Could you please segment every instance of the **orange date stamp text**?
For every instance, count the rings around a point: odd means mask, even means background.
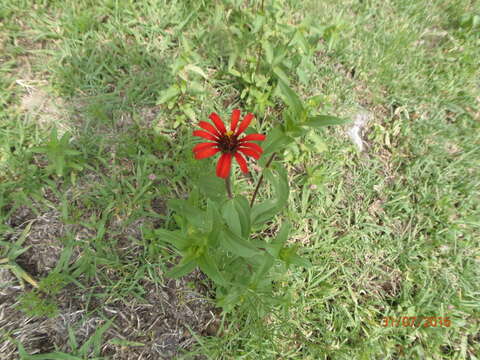
[[[383,318],[381,322],[381,326],[386,327],[411,327],[416,328],[425,327],[423,328],[432,327],[451,327],[451,321],[449,317],[422,316],[410,316],[392,317],[388,316]]]

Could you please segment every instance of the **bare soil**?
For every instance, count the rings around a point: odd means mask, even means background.
[[[148,279],[140,280],[140,285],[144,292],[143,299],[130,296],[114,299],[96,296],[108,292],[92,280],[78,279],[86,289],[71,283],[59,293],[55,300],[59,307],[59,313],[55,318],[39,317],[29,317],[17,308],[19,295],[31,290],[28,284],[23,288],[10,270],[0,268],[0,359],[5,360],[18,359],[16,342],[20,342],[29,354],[43,354],[55,351],[74,353],[75,349],[71,349],[68,339],[68,329],[73,329],[79,348],[102,325],[109,319],[113,319],[113,323],[103,336],[102,355],[112,359],[173,359],[184,350],[190,348],[195,341],[191,332],[212,335],[212,329],[217,321],[216,310],[209,300],[204,284],[205,276],[197,271],[179,280],[167,279],[161,285]],[[15,241],[28,223],[33,222],[24,244],[30,248],[17,259],[17,263],[37,280],[45,276],[55,267],[63,250],[62,237],[66,230],[66,225],[59,220],[59,214],[54,211],[36,212],[27,207],[21,207],[12,213],[7,222],[15,231],[6,235],[3,240]],[[85,238],[85,230],[80,226],[69,225],[68,231],[76,233],[77,238]],[[136,221],[128,231],[129,236],[139,236],[141,223]],[[126,246],[122,240],[119,246]],[[112,277],[122,275],[111,273]],[[76,252],[75,257],[82,256]]]

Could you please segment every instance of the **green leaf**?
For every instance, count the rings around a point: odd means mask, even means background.
[[[309,47],[310,47],[301,30],[297,30],[294,37],[292,41],[293,43],[299,45],[299,46],[303,51],[304,53],[308,53],[309,51]]]
[[[274,59],[271,65],[274,66],[279,65],[283,61],[286,56],[288,52],[288,51],[285,46],[276,46],[274,52]]]
[[[207,220],[210,225],[210,233],[208,237],[210,245],[213,245],[216,241],[218,237],[220,231],[223,229],[224,225],[223,220],[218,207],[217,204],[209,199],[207,199]]]
[[[209,231],[209,224],[205,221],[206,213],[200,209],[190,204],[186,200],[176,199],[172,199],[168,201],[168,206],[178,214],[185,218],[187,222],[195,226],[195,227],[204,231]]]
[[[262,161],[267,161],[267,157],[264,156],[272,153],[284,148],[289,144],[294,141],[294,139],[286,135],[280,126],[278,126],[271,130],[271,131],[268,135],[264,144],[264,153],[262,157]]]
[[[265,16],[258,13],[257,13],[254,19],[253,23],[253,27],[252,32],[253,34],[257,33],[264,24],[266,20]]]
[[[267,221],[274,217],[278,212],[277,202],[274,200],[267,200],[259,204],[255,204],[252,209],[251,214],[251,221],[253,225],[263,225]]]
[[[241,234],[239,234],[245,238],[248,238],[250,234],[251,228],[251,220],[250,216],[251,210],[248,200],[242,196],[236,197],[234,202],[237,213],[238,213],[241,226]]]
[[[313,184],[317,186],[321,186],[325,181],[325,177],[324,170],[320,169],[322,168],[318,168],[308,173],[308,184],[312,185]]]
[[[273,256],[276,258],[278,258],[281,250],[288,238],[289,232],[290,232],[291,226],[289,222],[285,222],[282,226],[275,239],[267,248],[268,252]]]
[[[312,265],[309,260],[306,259],[302,257],[297,254],[293,254],[290,258],[290,263],[295,265],[300,266],[307,268],[310,268]]]
[[[197,121],[196,115],[194,111],[190,105],[186,104],[182,105],[181,104],[180,108],[185,115],[191,120],[195,122],[196,121]]]
[[[189,93],[194,94],[200,94],[204,93],[205,90],[203,84],[195,80],[189,80],[188,83],[188,89]]]
[[[289,194],[288,176],[286,170],[280,165],[276,163],[276,170],[277,176],[275,176],[271,173],[267,172],[266,175],[268,179],[269,177],[274,187],[277,201],[277,206],[282,209],[286,204],[288,200]]]
[[[212,256],[208,255],[203,255],[197,259],[198,264],[201,270],[212,280],[217,284],[223,285],[227,284],[224,278],[218,269],[217,266],[214,261]]]
[[[293,138],[297,138],[303,136],[306,132],[305,128],[302,127],[300,122],[302,121],[298,119],[298,116],[291,111],[287,111],[283,113],[284,124],[285,134],[292,137]]]
[[[326,115],[318,115],[320,116],[315,116],[310,118],[304,123],[302,125],[311,127],[316,128],[333,125],[340,125],[345,124],[350,122],[350,120],[346,119],[339,118],[334,116]]]
[[[183,261],[179,264],[168,271],[164,274],[168,277],[173,278],[179,278],[186,275],[194,270],[197,265],[197,263],[195,260],[191,260],[183,264]]]
[[[251,257],[259,254],[259,250],[252,245],[241,237],[236,235],[231,231],[227,230],[222,233],[223,236],[221,237],[220,244],[227,250],[231,252],[236,255],[243,257]]]
[[[224,218],[232,232],[241,237],[248,238],[250,231],[251,224],[250,217],[250,208],[247,198],[239,196],[234,199],[228,201],[224,204],[222,213]]]
[[[323,152],[327,150],[327,146],[321,137],[314,130],[310,130],[307,136],[308,139],[313,143],[314,151],[318,153],[319,153]]]
[[[270,42],[271,41],[265,40],[267,41],[262,42],[262,46],[265,53],[265,57],[268,64],[272,64],[272,63],[274,59],[274,54],[272,46]]]
[[[238,71],[235,69],[232,68],[228,70],[228,73],[236,77],[237,77],[241,78],[242,76],[242,74]]]
[[[238,53],[236,51],[232,51],[230,54],[228,62],[228,70],[233,69],[233,68],[238,57]],[[236,76],[240,76],[242,75],[237,72],[239,75],[232,74],[232,75]]]
[[[288,177],[284,168],[280,166],[276,166],[276,175],[274,175],[271,169],[264,170],[264,175],[266,178],[272,185],[275,191],[275,198],[273,199],[267,200],[253,207],[251,214],[251,218],[252,222],[255,226],[260,225],[269,220],[279,212],[287,204],[289,193]]]
[[[173,85],[167,89],[160,92],[160,96],[158,100],[157,101],[157,105],[160,105],[168,102],[180,94],[180,90],[178,86],[175,84]]]
[[[263,256],[262,260],[262,264],[258,269],[253,276],[252,281],[253,284],[257,284],[262,280],[266,277],[265,276],[274,264],[274,260],[275,260],[272,256],[267,253],[264,253]]]
[[[184,70],[189,71],[195,72],[196,73],[201,76],[205,79],[208,80],[208,77],[203,70],[199,67],[195,65],[190,64],[186,66],[185,66]]]
[[[235,207],[234,201],[233,199],[229,199],[224,205],[222,209],[223,218],[224,218],[230,230],[238,236],[242,236],[242,227],[240,222],[239,215]]]
[[[273,66],[273,71],[275,75],[279,78],[279,80],[283,81],[285,84],[289,84],[288,76],[287,75],[279,66],[275,66],[274,68]]]
[[[235,287],[237,288],[229,289],[228,293],[224,296],[218,299],[217,303],[217,307],[218,306],[222,308],[224,312],[228,312],[232,311],[237,304],[241,301],[242,293],[243,295],[244,291],[242,288]]]
[[[215,202],[220,203],[226,198],[225,191],[219,191],[219,189],[222,189],[226,186],[223,180],[215,176],[201,176],[196,183],[200,191],[207,197]]]
[[[280,252],[279,256],[281,260],[285,261],[286,265],[289,266],[290,264],[294,264],[300,266],[306,267],[307,268],[311,267],[311,263],[307,260],[299,256],[296,252],[298,246],[293,246],[289,248],[283,248]]]
[[[159,238],[160,241],[164,241],[174,246],[178,249],[183,251],[191,245],[191,241],[180,233],[179,231],[171,231],[163,229],[156,229],[154,232]]]
[[[186,60],[183,56],[178,56],[173,62],[171,66],[171,73],[175,75],[176,75],[187,65],[187,61]]]
[[[298,96],[287,84],[280,80],[278,83],[278,87],[280,91],[280,94],[283,99],[288,106],[296,113],[296,115],[300,117],[303,116],[304,110],[303,104],[301,100]]]

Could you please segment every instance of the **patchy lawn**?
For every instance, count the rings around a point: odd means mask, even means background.
[[[407,1],[236,1],[26,1],[14,0],[0,7],[0,359],[155,359],[164,358],[267,359],[476,359],[480,351],[479,163],[480,85],[480,7],[476,2],[464,0],[431,2]],[[279,107],[273,89],[263,91],[231,70],[230,63],[256,68],[255,55],[232,60],[231,54],[243,46],[236,36],[262,28],[263,12],[282,27],[297,26],[308,45],[297,35],[298,49],[313,47],[297,68],[290,68],[285,74],[299,95],[320,111],[352,119],[352,124],[310,133],[308,139],[285,148],[280,159],[288,170],[291,191],[288,208],[280,216],[295,225],[289,241],[300,245],[302,255],[310,260],[312,268],[292,270],[281,288],[289,290],[292,303],[259,319],[244,313],[222,314],[213,301],[214,290],[210,281],[198,270],[176,281],[163,276],[179,257],[155,235],[155,229],[176,227],[166,200],[185,197],[201,177],[214,171],[213,162],[196,162],[191,155],[193,125],[215,110],[226,116],[234,106],[258,112],[256,126],[266,133],[278,122]],[[385,317],[449,317],[450,326],[382,326]],[[178,96],[169,91],[184,80],[187,85]],[[264,234],[277,233],[277,224],[267,224]],[[246,179],[235,186],[242,191]]]

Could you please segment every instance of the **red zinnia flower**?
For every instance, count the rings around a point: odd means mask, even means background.
[[[265,135],[259,134],[249,134],[241,138],[238,137],[246,130],[254,116],[252,113],[247,114],[237,127],[240,116],[240,110],[236,109],[232,113],[230,130],[227,131],[224,123],[216,113],[211,113],[209,117],[213,122],[215,126],[208,122],[202,121],[198,125],[204,130],[197,130],[193,132],[193,136],[198,136],[213,142],[203,142],[196,145],[193,149],[196,159],[202,159],[210,157],[221,151],[222,153],[217,165],[216,173],[217,177],[226,178],[229,176],[233,156],[235,158],[243,173],[248,173],[247,163],[243,155],[254,158],[258,160],[263,152],[262,148],[258,145],[248,141],[261,141],[265,140]]]

